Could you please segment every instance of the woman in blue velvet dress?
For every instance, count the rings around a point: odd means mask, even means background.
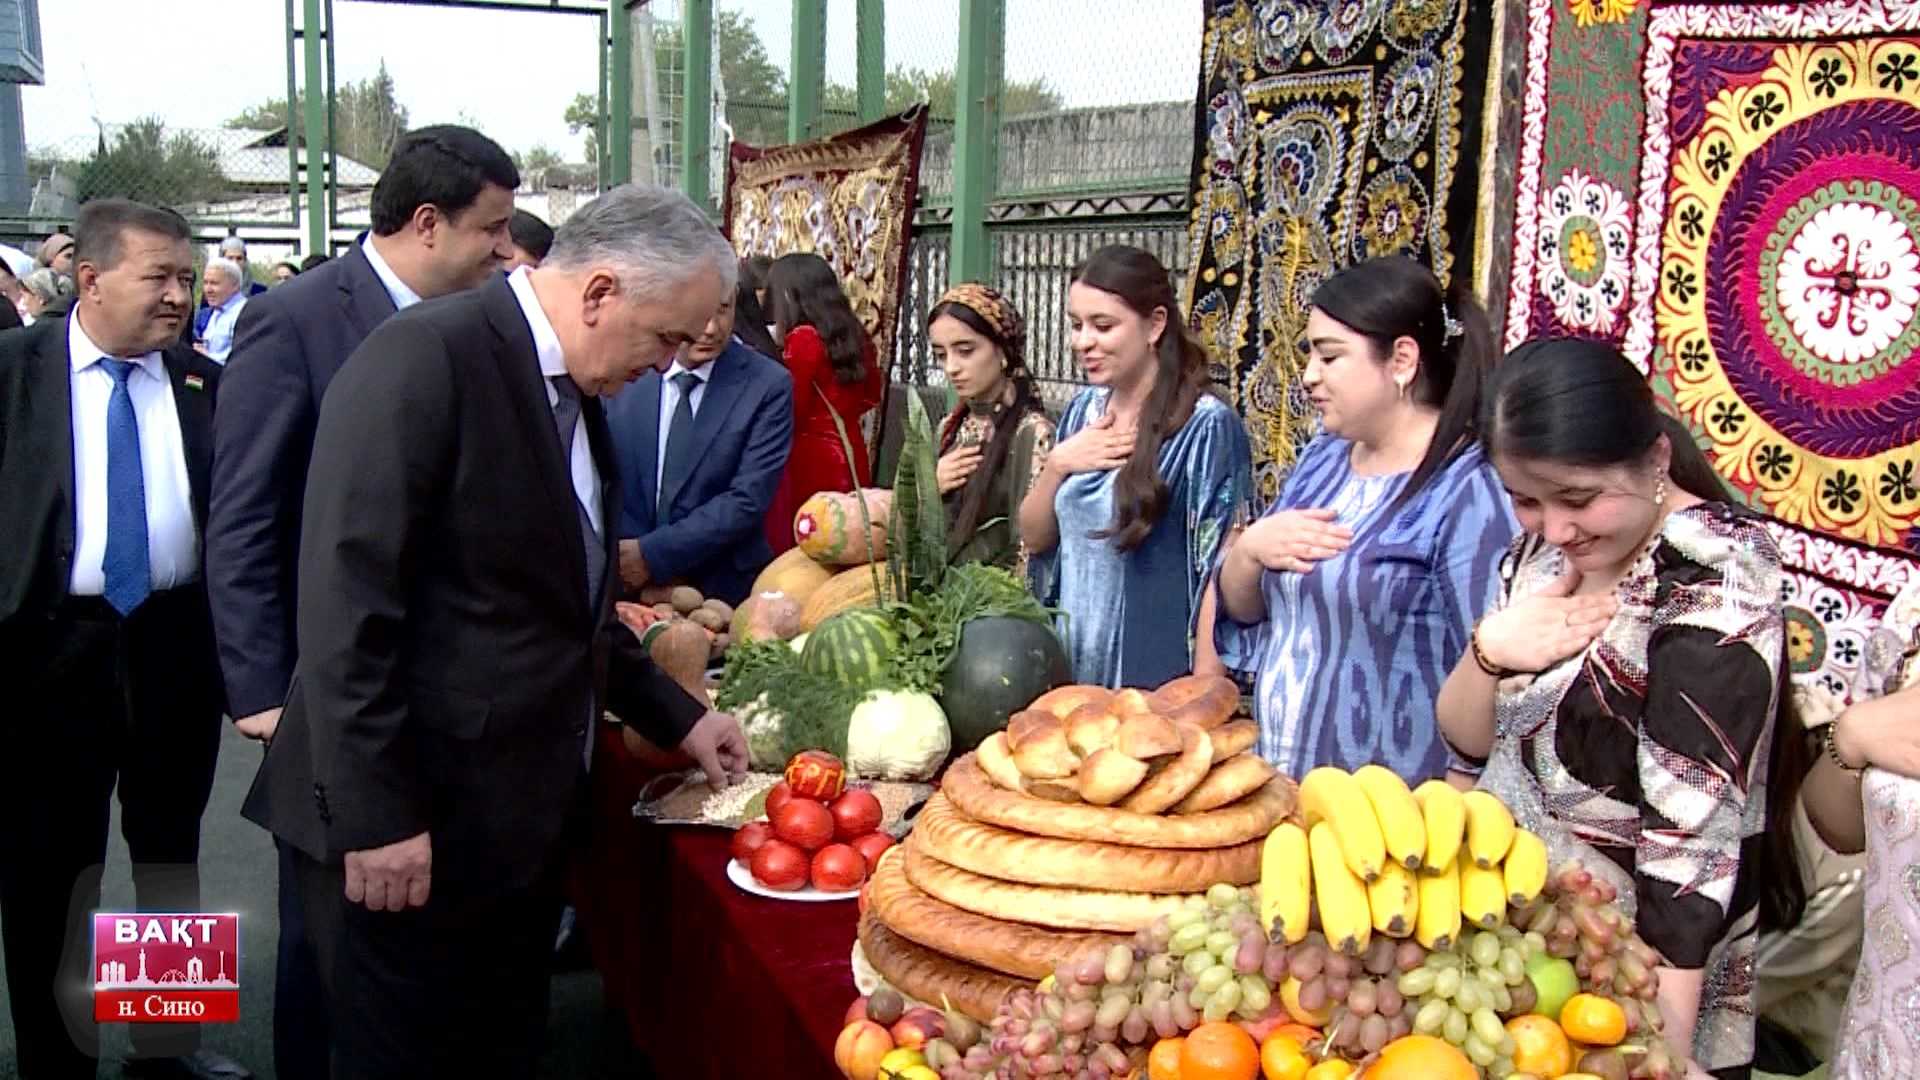
[[[1192,669],[1195,614],[1220,544],[1243,510],[1251,486],[1250,448],[1243,426],[1232,408],[1207,391],[1206,352],[1184,326],[1166,269],[1145,250],[1119,245],[1098,249],[1073,275],[1068,305],[1073,347],[1091,385],[1073,398],[1057,426],[1055,446],[1020,508],[1020,532],[1031,552],[1029,570],[1036,596],[1064,611],[1062,631],[1077,683],[1151,688]]]
[[[1449,302],[1431,271],[1409,257],[1391,256],[1352,266],[1318,286],[1308,320],[1310,358],[1302,379],[1324,430],[1304,449],[1272,507],[1236,540],[1221,564],[1213,640],[1228,668],[1254,673],[1260,753],[1283,771],[1299,777],[1315,766],[1383,764],[1414,784],[1458,766],[1438,728],[1433,706],[1440,687],[1465,650],[1473,625],[1498,593],[1496,566],[1518,527],[1498,478],[1471,437],[1483,371],[1493,351],[1485,318],[1461,287]]]

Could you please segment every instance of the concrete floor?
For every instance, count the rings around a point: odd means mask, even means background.
[[[260,760],[261,748],[226,728],[214,791],[203,821],[202,894],[207,908],[241,913],[241,1014],[238,1024],[209,1026],[204,1044],[239,1061],[264,1080],[273,1078],[271,1028],[275,943],[277,938],[275,853],[268,834],[240,817],[239,808]],[[540,1074],[544,1078],[644,1076],[625,1040],[622,1024],[605,1016],[599,975],[587,970],[553,977],[549,1048]],[[132,906],[126,849],[118,834],[117,805],[103,900],[105,910]],[[18,1078],[12,1023],[4,980],[0,977],[0,1080]],[[100,1071],[101,1077],[119,1077],[116,1061],[126,1050],[125,1028],[109,1028],[102,1041],[108,1063]]]

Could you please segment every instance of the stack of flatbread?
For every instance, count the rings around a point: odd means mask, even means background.
[[[899,990],[920,1000],[948,1002],[985,1022],[1003,996],[1099,946],[1128,942],[1134,932],[1216,883],[1249,884],[1258,880],[1261,842],[1294,808],[1294,785],[1252,753],[1253,723],[1233,719],[1240,698],[1231,680],[1188,675],[1152,693],[1074,686],[1049,692],[1011,719],[1008,728],[952,764],[904,843],[882,859],[873,876],[859,938],[868,963]]]

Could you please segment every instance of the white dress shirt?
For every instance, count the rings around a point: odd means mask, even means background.
[[[243,287],[220,307],[212,309],[202,336],[208,357],[224,366],[232,350],[237,320],[248,299]]]
[[[127,380],[139,435],[148,532],[150,580],[154,591],[185,585],[197,578],[201,542],[194,524],[190,486],[179,419],[171,382],[159,352],[125,358],[136,365]],[[69,326],[71,425],[74,459],[75,547],[69,586],[72,595],[100,596],[105,588],[103,565],[108,527],[108,409],[117,383],[100,360],[107,356],[82,329],[78,315],[70,315]]]
[[[532,289],[526,269],[522,266],[509,277],[509,284],[533,335],[550,410],[558,401],[558,393],[547,379],[568,376],[560,342]],[[570,464],[571,479],[578,501],[584,507],[597,535],[604,535],[599,478],[592,457],[583,411],[575,423]]]
[[[668,439],[672,417],[678,407],[681,395],[675,380],[681,374],[689,372],[677,358],[665,374],[661,392],[658,419],[655,489],[657,501],[663,480]],[[696,417],[702,405],[715,361],[710,361],[690,371],[698,380],[691,392],[691,409]],[[664,522],[655,522],[656,526],[667,524]]]
[[[370,234],[361,244],[362,250],[395,306],[397,312],[422,301],[422,297],[407,285],[393,270],[380,254]]]

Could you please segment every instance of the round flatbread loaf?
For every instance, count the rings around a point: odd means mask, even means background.
[[[1229,677],[1213,675],[1189,675],[1172,680],[1151,694],[1150,703],[1153,711],[1178,722],[1192,723],[1204,730],[1210,730],[1228,722],[1240,705],[1239,687]]]
[[[1099,930],[1129,934],[1181,908],[1185,895],[1091,890],[1025,885],[982,876],[944,863],[921,851],[910,835],[903,852],[906,876],[917,889],[956,907],[992,918],[1071,930]]]
[[[1202,892],[1218,881],[1242,886],[1259,881],[1262,840],[1258,838],[1215,850],[1160,849],[1051,838],[1015,832],[973,820],[960,812],[944,794],[936,791],[916,817],[911,840],[924,851],[943,862],[982,875],[1026,884],[1106,890],[1163,893]]]
[[[904,870],[904,855],[887,854],[876,869],[868,893],[870,908],[889,929],[931,950],[997,971],[1034,980],[1042,979],[1066,962],[1077,961],[1094,949],[1104,950],[1114,944],[1129,944],[1131,939],[1123,934],[1045,930],[1021,923],[1000,920],[972,913],[925,894],[909,881]]]
[[[1294,783],[1279,776],[1257,792],[1232,805],[1204,813],[1174,816],[1139,814],[1120,809],[1056,803],[1001,789],[990,782],[971,753],[959,757],[947,770],[941,788],[957,809],[972,819],[1014,831],[1072,840],[1090,840],[1140,847],[1186,849],[1206,849],[1227,847],[1263,838],[1296,808]]]
[[[1193,724],[1175,724],[1181,743],[1179,756],[1150,776],[1120,803],[1122,809],[1143,814],[1164,814],[1199,786],[1205,778],[1212,763],[1212,742],[1204,730]]]
[[[946,1002],[982,1024],[990,1023],[1004,996],[1029,983],[929,950],[888,929],[871,910],[860,920],[857,936],[868,962],[887,982],[907,996],[926,1003]]]
[[[1245,752],[1216,765],[1199,785],[1171,810],[1176,814],[1200,813],[1230,804],[1257,790],[1274,778],[1277,770],[1255,753]]]

